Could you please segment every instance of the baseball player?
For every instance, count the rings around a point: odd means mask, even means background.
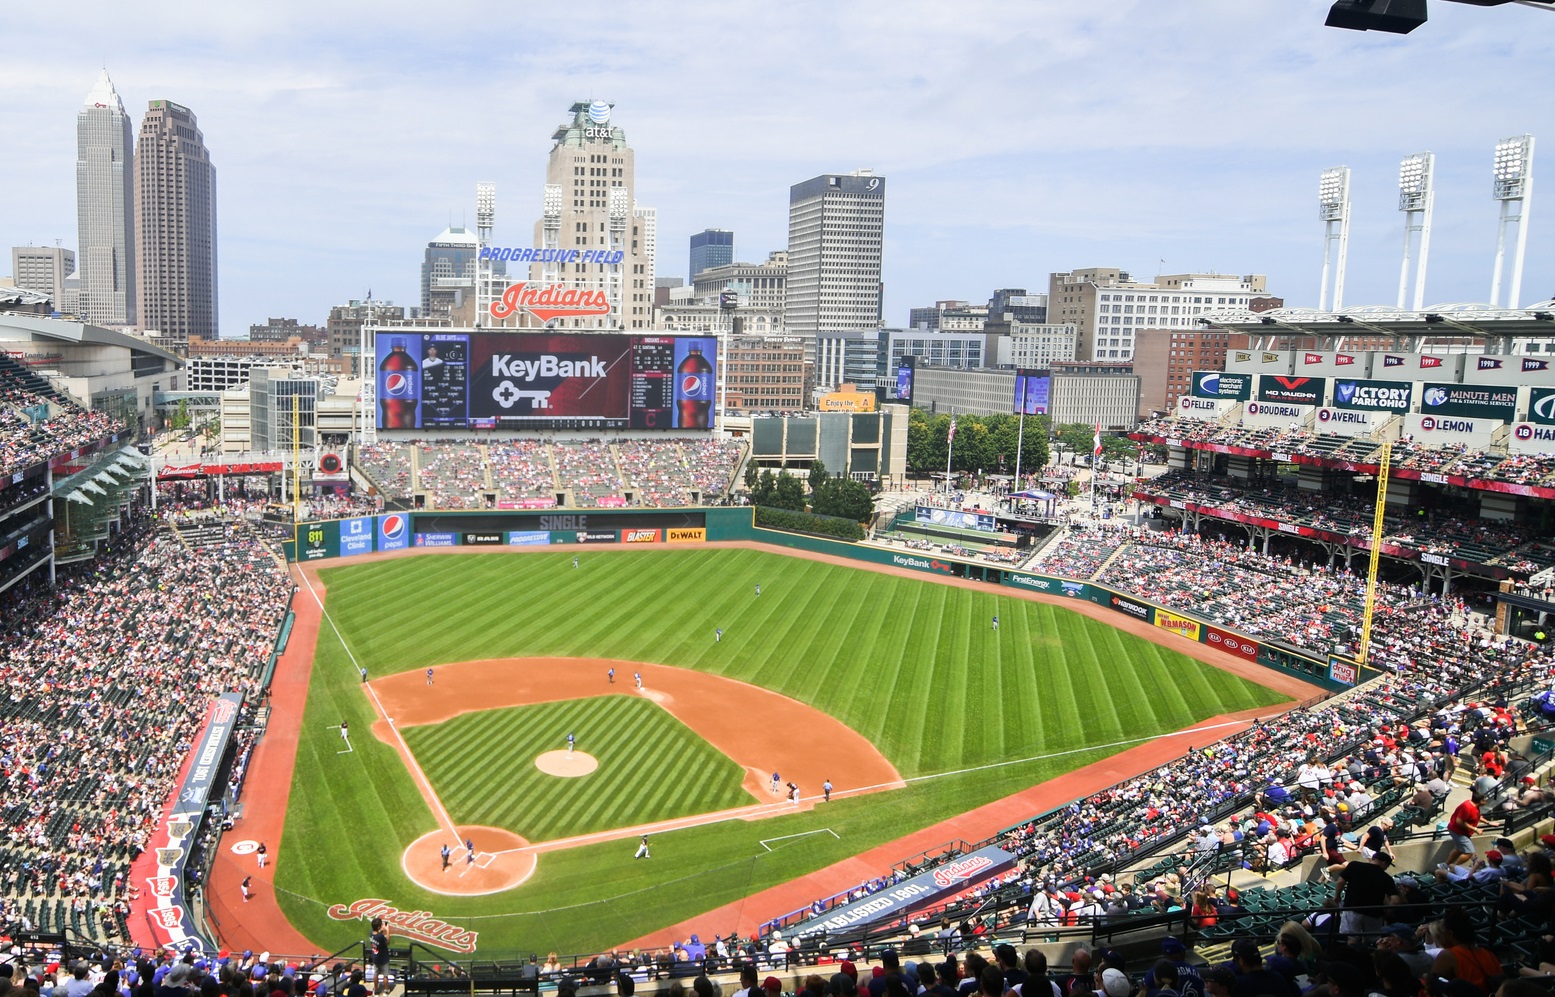
[[[649,837],[645,834],[641,836],[639,846],[634,856],[634,860],[650,858],[649,849]]]
[[[833,786],[828,777],[823,783],[823,793],[824,801],[829,803]]]
[[[465,843],[466,853],[466,866],[474,864],[476,854],[472,839],[467,839]]]
[[[573,753],[575,742],[575,735],[570,731],[566,738],[567,742],[567,752],[570,757]]]
[[[576,555],[572,560],[572,568],[577,569],[579,565],[579,561]]]
[[[614,684],[615,674],[615,669],[612,667],[608,670],[607,674],[608,684]]]
[[[349,746],[349,734],[348,721],[343,720],[340,726],[340,733],[343,741]]]
[[[240,885],[240,889],[245,902],[251,899],[251,876],[245,876]]]
[[[434,683],[434,669],[430,667],[426,669],[426,684],[431,687]]]
[[[261,841],[257,849],[257,864],[260,869],[265,867],[267,859],[267,846]]]
[[[778,772],[774,771],[771,778],[771,790],[774,795],[778,794],[780,782],[780,776]]]
[[[634,672],[634,677],[636,689],[640,691],[643,687],[642,678],[640,672]]]
[[[758,582],[755,586],[755,594],[758,598],[761,593],[761,587]]]
[[[787,784],[788,786],[789,802],[793,805],[798,806],[800,794],[798,785],[791,782]]]
[[[446,872],[450,866],[451,850],[445,841],[441,848],[442,871]]]
[[[722,630],[721,628],[715,628],[715,643],[721,642]]]

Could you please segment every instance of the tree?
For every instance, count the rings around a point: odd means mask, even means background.
[[[805,510],[805,498],[803,485],[798,478],[783,471],[777,477],[773,494],[768,504],[778,508],[801,512]]]
[[[816,459],[812,464],[808,473],[808,483],[812,496],[817,495],[826,489],[830,476],[823,461]],[[811,502],[814,504],[814,497]]]
[[[771,470],[767,469],[760,472],[756,486],[752,491],[751,502],[755,505],[770,505],[776,490],[776,479]]]
[[[748,459],[745,467],[744,476],[744,482],[746,489],[750,492],[754,493],[756,489],[759,477],[760,471],[754,459]]]
[[[872,495],[868,487],[860,482],[849,479],[840,479],[833,482],[830,488],[833,508],[827,514],[862,523],[870,519],[874,512]]]

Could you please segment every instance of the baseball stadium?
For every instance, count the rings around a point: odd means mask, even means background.
[[[639,423],[640,376],[717,377],[717,338],[380,329],[372,426],[278,454],[190,455],[180,433],[141,434],[132,420],[92,408],[9,352],[0,361],[0,578],[7,839],[0,846],[3,927],[17,967],[113,962],[140,976],[241,973],[289,992],[367,985],[409,993],[779,990],[850,994],[876,977],[989,988],[1048,975],[1058,991],[1122,996],[1158,972],[1200,997],[1239,972],[1350,980],[1315,950],[1408,955],[1484,951],[1496,974],[1456,957],[1464,986],[1547,967],[1555,741],[1546,619],[1555,608],[1555,469],[1543,372],[1474,376],[1474,352],[1457,352],[1455,389],[1410,372],[1433,345],[1403,317],[1391,331],[1412,351],[1347,350],[1332,316],[1273,312],[1321,344],[1309,353],[1258,343],[1194,395],[1212,403],[1107,435],[1135,458],[1106,463],[1101,426],[1086,461],[1054,459],[1044,417],[990,416],[979,431],[891,404],[878,412],[723,423],[681,400]],[[463,350],[471,370],[548,371],[544,389],[468,385],[545,415],[544,429],[439,424],[427,413],[464,393]],[[139,340],[78,324],[6,319],[5,328],[62,349],[120,350],[129,364],[175,362]],[[1494,361],[1516,336],[1551,334],[1550,304],[1459,321]],[[1366,393],[1296,370],[1326,362],[1393,386],[1359,432],[1315,413],[1364,410]],[[1026,474],[986,475],[975,451],[1017,425]],[[1486,422],[1501,413],[1504,432],[1441,443],[1421,420]],[[846,484],[869,492],[868,515],[829,515]],[[1230,314],[1223,326],[1255,337],[1268,317]],[[1263,365],[1280,368],[1281,399],[1262,396]]]

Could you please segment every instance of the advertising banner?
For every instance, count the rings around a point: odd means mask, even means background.
[[[622,543],[660,543],[662,536],[662,531],[658,529],[634,528],[620,531],[620,539]]]
[[[461,545],[474,546],[495,546],[505,544],[505,535],[500,532],[464,532],[461,537]]]
[[[1205,623],[1202,628],[1203,642],[1210,646],[1226,651],[1251,661],[1257,661],[1258,649],[1256,642],[1249,638],[1245,638],[1211,624]]]
[[[1195,397],[1209,399],[1225,399],[1245,401],[1251,397],[1253,375],[1241,373],[1233,373],[1210,371],[1198,371],[1191,374],[1192,393]]]
[[[414,533],[414,547],[449,547],[458,545],[458,534],[450,532],[432,532],[428,533]]]
[[[1159,628],[1170,631],[1191,640],[1199,641],[1201,625],[1199,621],[1195,620],[1158,608],[1155,612],[1154,625]]]
[[[410,544],[410,527],[408,514],[400,513],[392,513],[376,517],[376,548],[379,552],[407,549]]]
[[[916,506],[915,511],[915,521],[919,523],[988,532],[994,532],[996,527],[994,514],[946,509],[926,506]]]
[[[1013,415],[1047,415],[1049,406],[1051,381],[1048,370],[1018,369],[1016,373],[1013,407]]]
[[[581,530],[576,533],[575,542],[582,543],[617,543],[619,535],[615,530],[602,531],[598,530]]]
[[[1555,388],[1533,387],[1530,392],[1527,421],[1536,425],[1545,426],[1555,426]]]
[[[878,921],[899,918],[914,910],[949,899],[1014,866],[1015,856],[997,847],[989,846],[936,867],[857,901],[835,908],[822,917],[811,918],[794,926],[793,937],[802,938],[813,935],[843,932],[862,927]]]
[[[1050,594],[1061,594],[1061,582],[1057,579],[1013,573],[1009,573],[1004,576],[1005,583]]]
[[[913,396],[916,356],[904,356],[897,361],[895,385],[888,389],[887,399],[912,404]]]
[[[941,561],[936,557],[930,557],[893,553],[891,559],[893,565],[925,571],[947,574],[954,574],[953,566],[949,563]]]
[[[665,538],[667,543],[700,543],[706,541],[706,528],[670,528],[665,530]]]
[[[339,555],[343,557],[373,553],[375,529],[372,517],[355,517],[338,521],[339,541]]]
[[[712,428],[717,357],[715,337],[659,336],[533,332],[481,333],[430,333],[385,331],[376,338],[378,429],[401,430],[441,427],[468,429],[705,429]]]
[[[1341,409],[1367,411],[1383,411],[1402,414],[1410,410],[1413,400],[1413,384],[1409,382],[1349,379],[1335,379],[1332,403],[1333,407]]]
[[[339,524],[335,521],[321,521],[300,524],[298,528],[298,560],[310,561],[338,557],[340,553]]]
[[[1323,404],[1326,381],[1324,377],[1273,375],[1259,375],[1257,401],[1312,406]]]
[[[1420,413],[1438,416],[1496,420],[1502,423],[1509,423],[1515,420],[1518,388],[1509,386],[1452,384],[1448,383],[1428,382],[1423,385]]]
[[[1153,622],[1155,611],[1153,607],[1119,595],[1114,594],[1107,598],[1107,604],[1117,611],[1148,623]]]
[[[180,944],[187,940],[202,948],[207,946],[188,908],[185,887],[185,869],[205,809],[213,798],[220,799],[223,788],[216,781],[229,742],[238,719],[242,702],[241,693],[223,693],[211,705],[205,730],[195,747],[189,771],[177,791],[177,797],[164,824],[153,832],[150,844],[156,859],[156,876],[149,879],[148,918],[158,945]]]
[[[1329,656],[1329,677],[1332,681],[1346,685],[1355,685],[1359,678],[1359,670],[1355,662],[1344,659],[1334,655]]]
[[[508,531],[506,535],[508,545],[547,545],[552,542],[550,531]]]

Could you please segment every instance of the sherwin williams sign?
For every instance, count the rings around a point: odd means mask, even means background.
[[[1513,422],[1516,413],[1517,391],[1515,387],[1427,382],[1424,386],[1421,402],[1421,414],[1496,420],[1506,423]]]
[[[1339,409],[1370,411],[1387,411],[1401,414],[1409,411],[1412,403],[1413,384],[1409,382],[1366,380],[1343,380],[1335,379],[1332,406]]]
[[[1279,402],[1301,405],[1322,405],[1326,378],[1316,377],[1273,375],[1260,375],[1258,386],[1258,401]]]
[[[1202,398],[1229,399],[1244,401],[1251,397],[1252,375],[1209,371],[1201,371],[1192,373],[1192,395]]]

